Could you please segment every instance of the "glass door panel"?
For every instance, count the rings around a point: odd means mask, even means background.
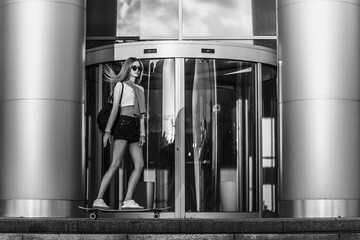
[[[174,164],[175,155],[174,150],[175,126],[175,75],[174,71],[175,67],[175,59],[148,59],[141,60],[144,66],[142,80],[140,85],[144,87],[145,93],[148,116],[146,119],[146,144],[144,147],[144,162],[145,164],[143,174],[135,190],[133,197],[136,202],[143,206],[148,208],[157,207],[174,206],[174,177],[175,173]],[[132,160],[130,155],[127,151],[119,171],[118,192],[110,189],[110,195],[118,195],[118,200],[121,202],[125,196],[128,180],[133,168]],[[104,101],[108,98],[111,87],[108,82],[104,82],[103,89],[104,89],[103,96]],[[120,70],[124,61],[118,61],[110,64],[117,74]],[[110,149],[105,149],[104,152],[104,161],[108,165],[111,158],[111,153]]]
[[[277,121],[278,123],[277,115],[277,84],[276,67],[263,64],[262,67],[262,159],[263,181],[262,189],[263,191],[263,210],[264,214],[277,213],[277,195],[278,173],[277,169],[278,163],[278,155],[277,148],[278,150],[277,132]]]
[[[144,181],[154,182],[155,186],[154,192],[155,196],[154,207],[159,207],[174,206],[174,179],[175,171],[174,164],[175,154],[174,150],[175,130],[175,59],[154,59],[150,60],[142,60],[145,69],[143,79],[141,85],[145,88],[147,100],[146,98],[148,113],[147,124],[147,140],[145,152]]]
[[[255,64],[247,62],[209,59],[190,59],[185,59],[185,189],[185,212],[217,212],[226,211],[245,212],[258,211],[257,196],[258,189],[257,184],[256,136],[255,91]]]

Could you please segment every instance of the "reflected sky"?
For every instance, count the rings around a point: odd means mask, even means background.
[[[251,0],[183,0],[183,35],[186,37],[205,37],[228,38],[233,38],[253,35],[251,9]],[[118,0],[117,36],[139,36],[143,39],[147,38],[168,37],[178,38],[178,0]]]
[[[174,0],[142,0],[140,6],[140,35],[142,38],[161,37],[171,37],[178,38],[178,1]]]
[[[117,36],[139,36],[140,28],[140,16],[139,12],[140,6],[140,0],[118,0],[117,19]]]
[[[225,0],[221,1],[217,0],[184,0],[183,13],[184,23],[183,36],[193,37],[191,36],[199,37],[203,36],[223,38],[229,38],[243,36],[252,36],[251,0]]]

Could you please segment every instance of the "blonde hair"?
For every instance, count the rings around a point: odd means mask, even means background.
[[[105,77],[105,81],[107,81],[113,84],[114,85],[118,82],[126,81],[130,78],[131,68],[131,67],[134,62],[138,62],[141,66],[144,69],[143,65],[141,61],[134,57],[129,57],[123,64],[119,73],[120,74],[116,74],[112,68],[107,64],[104,65],[103,70]],[[142,70],[140,74],[135,80],[135,84],[140,84],[142,78],[143,70]]]

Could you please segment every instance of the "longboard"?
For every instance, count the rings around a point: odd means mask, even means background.
[[[162,208],[132,208],[114,209],[109,209],[95,208],[91,208],[80,206],[78,206],[79,208],[84,210],[90,213],[90,219],[97,219],[98,215],[101,215],[98,213],[105,212],[154,212],[154,218],[158,219],[159,217],[160,219],[160,213],[171,208],[171,206]]]

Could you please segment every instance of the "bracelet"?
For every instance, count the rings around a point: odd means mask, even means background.
[[[147,135],[143,134],[141,134],[139,135],[145,137]]]
[[[111,135],[111,131],[107,130],[105,130],[105,133],[110,133]]]

